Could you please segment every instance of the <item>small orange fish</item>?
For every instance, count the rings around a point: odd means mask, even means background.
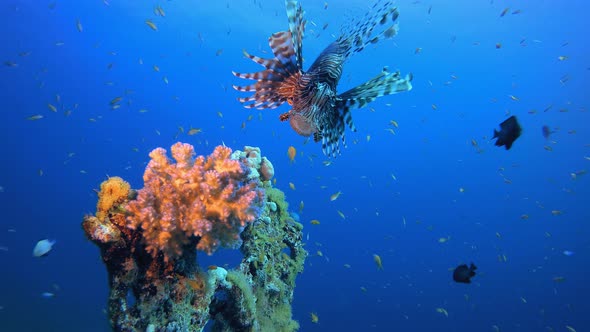
[[[288,151],[288,156],[290,160],[290,163],[293,163],[295,160],[296,155],[296,151],[295,147],[291,146],[289,146]]]

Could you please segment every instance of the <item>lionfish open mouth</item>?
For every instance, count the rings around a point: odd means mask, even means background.
[[[253,80],[253,84],[245,86],[233,86],[237,90],[243,92],[252,92],[251,96],[237,99],[247,108],[270,109],[277,108],[286,102],[292,107],[289,111],[280,115],[280,121],[289,121],[293,130],[305,137],[313,136],[315,142],[322,141],[322,152],[328,156],[335,156],[340,153],[340,140],[345,147],[345,123],[352,131],[356,131],[350,112],[351,108],[360,108],[379,97],[411,90],[412,74],[402,77],[399,71],[389,72],[386,67],[378,75],[366,82],[338,95],[337,88],[345,61],[353,54],[359,52],[369,45],[396,35],[398,11],[391,1],[377,1],[362,19],[353,21],[343,29],[338,39],[326,47],[306,72],[302,67],[302,43],[306,22],[303,18],[303,10],[296,0],[286,0],[289,30],[275,33],[269,38],[269,44],[275,57],[270,60],[251,55],[244,51],[245,56],[264,67],[264,70],[253,73],[233,73],[236,77]]]

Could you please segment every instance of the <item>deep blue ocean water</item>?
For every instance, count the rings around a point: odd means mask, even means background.
[[[199,154],[208,154],[222,142],[234,149],[258,145],[274,165],[278,188],[284,190],[294,212],[300,213],[310,255],[297,281],[292,312],[304,331],[573,331],[589,331],[590,187],[590,130],[589,101],[590,58],[588,6],[584,1],[489,1],[398,1],[400,33],[353,56],[347,64],[339,90],[344,91],[376,75],[384,66],[414,75],[412,91],[381,98],[353,114],[358,132],[347,131],[348,147],[336,158],[323,157],[320,144],[308,142],[277,117],[289,107],[261,111],[245,109],[235,98],[245,96],[230,87],[241,83],[230,71],[251,72],[261,68],[242,56],[243,49],[254,55],[269,56],[267,40],[272,33],[288,29],[284,1],[254,0],[200,1],[196,0],[144,1],[3,0],[0,4],[2,39],[0,50],[0,152],[2,156],[0,182],[0,331],[109,331],[104,310],[108,293],[107,276],[97,248],[86,239],[80,225],[85,213],[95,213],[96,189],[107,176],[121,176],[139,189],[149,152],[159,146],[167,149],[177,141],[192,143]],[[303,0],[308,22],[303,48],[305,69],[338,32],[341,25],[367,11],[362,0],[322,1]],[[524,130],[510,151],[492,145],[493,129],[510,115],[516,115]],[[471,285],[453,283],[450,268],[472,261],[479,267]],[[223,249],[209,257],[202,253],[198,257],[202,265],[238,263],[238,251]],[[50,255],[42,259],[30,257],[35,242],[46,237],[58,241]],[[120,109],[111,110],[110,100],[123,95]],[[298,149],[294,164],[289,161],[287,147]],[[376,269],[373,254],[381,256],[384,270]],[[541,129],[545,124],[555,132],[547,140]],[[164,9],[166,17],[153,15],[156,4]],[[203,132],[189,137],[185,132],[193,126]],[[155,32],[144,23],[149,18],[158,26]],[[311,323],[310,312],[317,313],[320,322]],[[43,291],[56,293],[54,298],[42,298]],[[38,114],[44,117],[34,122],[26,119]],[[330,195],[342,191],[338,199],[330,202]]]

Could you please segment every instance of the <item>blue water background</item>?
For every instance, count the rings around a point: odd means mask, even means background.
[[[277,187],[285,191],[293,211],[300,214],[310,255],[296,287],[293,312],[303,331],[494,331],[494,324],[502,331],[566,331],[568,325],[580,332],[590,330],[589,313],[590,196],[589,175],[570,175],[590,168],[589,66],[587,4],[583,1],[398,1],[400,34],[354,56],[346,66],[340,88],[341,92],[376,75],[385,66],[414,74],[413,91],[383,98],[352,114],[359,132],[347,132],[348,147],[335,160],[322,156],[320,144],[306,142],[277,117],[289,109],[247,111],[235,99],[242,95],[230,87],[241,82],[230,71],[253,72],[261,68],[242,56],[242,50],[269,57],[269,34],[288,28],[283,1],[110,1],[63,1],[29,0],[0,2],[2,36],[0,60],[18,64],[0,66],[0,153],[2,157],[0,177],[0,331],[109,331],[104,310],[108,293],[107,276],[97,248],[86,240],[80,226],[83,215],[95,212],[96,189],[107,176],[121,176],[140,189],[148,152],[159,146],[168,148],[176,141],[192,143],[199,154],[209,154],[218,143],[240,150],[246,145],[259,146],[275,166]],[[308,21],[303,50],[307,68],[345,22],[365,12],[364,0],[328,1],[303,1]],[[509,151],[493,146],[492,131],[510,114],[517,115],[524,132]],[[452,283],[450,269],[469,261],[479,266],[471,285]],[[30,257],[34,243],[43,238],[57,239],[54,251],[43,260]],[[222,250],[211,257],[199,254],[201,265],[237,263],[236,252]],[[540,134],[543,124],[556,130],[548,141]],[[109,101],[123,95],[122,107],[111,111]],[[289,145],[299,151],[292,164],[287,155]],[[162,5],[167,17],[154,16],[154,5]],[[377,270],[372,255],[381,255],[383,270]],[[149,17],[160,29],[154,32],[143,22]],[[185,133],[191,126],[204,131],[192,137]],[[318,313],[319,323],[311,323],[310,312]],[[25,120],[36,113],[45,117],[37,121]],[[55,298],[41,298],[41,292],[54,292]],[[334,202],[328,198],[339,190],[343,194]],[[48,110],[48,102],[58,107],[57,114]],[[511,8],[503,18],[499,15],[505,7]],[[186,131],[176,137],[181,125]],[[75,27],[79,19],[83,32]]]

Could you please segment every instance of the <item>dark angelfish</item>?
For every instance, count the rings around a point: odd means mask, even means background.
[[[458,283],[471,283],[471,278],[475,276],[476,275],[475,271],[477,268],[472,262],[469,267],[465,264],[460,265],[456,267],[453,273],[453,280]]]
[[[248,86],[233,86],[237,91],[252,92],[251,96],[237,99],[247,108],[268,109],[277,108],[286,102],[292,107],[289,111],[280,115],[280,121],[288,121],[294,131],[303,136],[313,136],[315,142],[321,141],[323,154],[334,156],[340,153],[340,140],[345,147],[345,123],[351,130],[356,131],[349,109],[363,107],[378,97],[411,90],[412,74],[402,77],[399,71],[389,72],[386,68],[378,75],[366,82],[341,94],[337,94],[337,87],[341,77],[344,63],[351,55],[384,38],[394,37],[397,32],[397,20],[399,13],[390,1],[378,1],[361,20],[355,21],[342,30],[340,37],[325,48],[307,71],[303,71],[302,43],[306,22],[303,18],[303,10],[296,0],[286,0],[289,30],[275,33],[269,39],[269,44],[274,54],[273,59],[264,59],[244,52],[245,56],[264,67],[262,71],[247,74],[232,72],[236,77],[257,81]]]
[[[545,139],[549,139],[552,134],[556,132],[552,130],[551,130],[549,126],[545,125],[543,126],[542,127],[542,134]]]
[[[521,135],[522,129],[517,120],[516,116],[511,116],[500,124],[501,129],[502,130],[498,131],[494,129],[494,133],[493,138],[497,138],[495,145],[498,146],[505,146],[505,150],[509,150],[516,139]]]

